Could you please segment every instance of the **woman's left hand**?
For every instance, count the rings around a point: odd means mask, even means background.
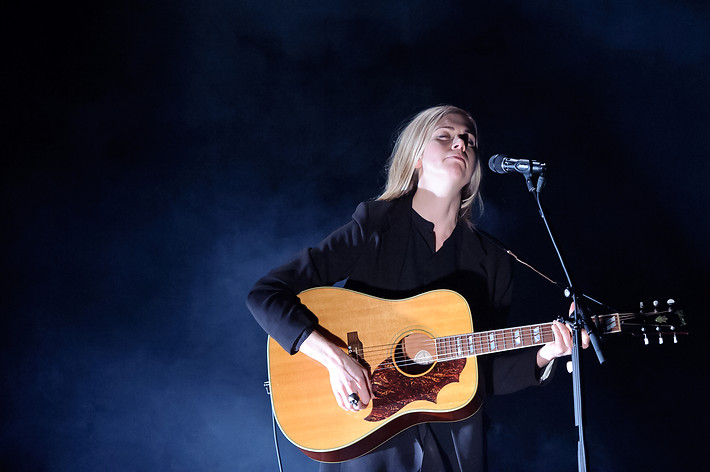
[[[538,367],[542,368],[553,359],[571,354],[573,344],[572,339],[572,330],[568,325],[554,320],[552,324],[552,329],[554,336],[554,341],[546,344],[538,351],[537,360]],[[590,339],[586,330],[582,330],[582,346],[585,350],[590,344]],[[570,307],[570,315],[574,310],[574,302]]]

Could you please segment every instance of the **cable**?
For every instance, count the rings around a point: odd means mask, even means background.
[[[283,472],[280,451],[278,441],[277,428],[277,424],[274,411],[272,406],[270,405],[271,408],[272,418],[273,435],[276,455],[277,460],[279,469],[279,472]],[[263,384],[267,394],[271,397],[270,385],[270,381],[265,381]]]
[[[283,472],[279,447],[277,435],[277,427],[276,422],[275,415],[272,408],[272,410],[273,433],[276,455],[278,464],[280,472]]]

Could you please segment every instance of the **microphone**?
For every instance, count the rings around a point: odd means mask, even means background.
[[[494,172],[500,174],[515,172],[526,175],[533,174],[541,174],[545,172],[547,164],[528,159],[518,159],[510,158],[503,154],[494,154],[489,161],[489,168]]]

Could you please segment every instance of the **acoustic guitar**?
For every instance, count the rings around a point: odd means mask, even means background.
[[[283,434],[309,457],[322,462],[340,462],[363,455],[410,426],[424,422],[459,421],[477,413],[482,403],[476,395],[478,380],[476,356],[541,345],[553,341],[552,322],[475,333],[468,305],[462,296],[450,290],[436,290],[403,300],[387,300],[340,288],[320,287],[301,292],[298,297],[319,319],[319,331],[370,370],[374,397],[366,409],[356,412],[345,411],[339,407],[333,395],[327,369],[301,352],[291,355],[269,337],[267,346],[269,382],[273,412]],[[602,333],[619,333],[623,320],[631,315],[616,314],[600,316],[598,331]]]

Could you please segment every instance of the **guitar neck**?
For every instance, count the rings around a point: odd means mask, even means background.
[[[435,339],[437,355],[437,359],[442,361],[451,360],[542,345],[554,341],[554,336],[551,322],[503,329],[449,336]],[[599,316],[601,322],[597,329],[603,333],[621,332],[620,314]]]
[[[552,329],[552,322],[533,325],[457,335],[436,338],[436,344],[437,358],[441,361],[451,360],[536,346],[554,341],[554,335]]]

